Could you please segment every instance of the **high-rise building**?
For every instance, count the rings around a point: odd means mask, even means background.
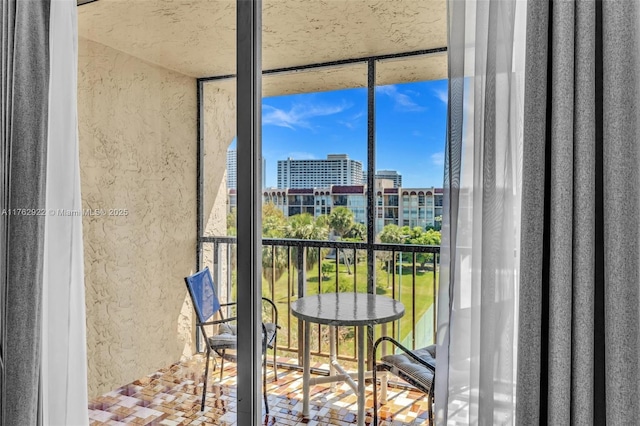
[[[237,153],[236,149],[229,148],[227,151],[227,157],[226,161],[227,171],[227,189],[237,189]]]
[[[402,175],[397,172],[398,171],[392,170],[378,170],[375,175],[375,179],[387,179],[393,181],[393,186],[396,188],[402,187]]]
[[[227,189],[237,189],[237,150],[230,147],[227,151],[227,158],[226,162],[227,168]],[[266,159],[263,159],[262,166],[262,188],[266,188]]]
[[[305,188],[326,187],[333,185],[363,185],[362,163],[356,160],[352,160],[345,154],[329,154],[326,159],[297,160],[290,158],[286,160],[279,160],[277,167],[277,187],[299,189]]]

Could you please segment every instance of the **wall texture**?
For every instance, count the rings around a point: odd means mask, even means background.
[[[204,234],[208,236],[223,236],[227,234],[226,223],[227,199],[226,176],[226,151],[236,134],[236,80],[225,80],[223,81],[205,83],[203,87],[205,164],[204,176],[205,184],[204,210],[205,214]],[[227,254],[226,247],[222,246],[219,253],[221,261],[220,270],[220,275],[213,277],[217,285],[219,297],[224,301],[229,300],[227,296],[229,284],[227,277]],[[214,256],[212,244],[204,244],[203,249],[203,267],[208,266],[214,272],[213,264]]]
[[[196,83],[194,79],[154,66],[105,46],[80,38],[79,43],[79,73],[78,104],[83,208],[99,209],[128,209],[124,216],[85,217],[83,223],[85,255],[89,396],[93,397],[128,383],[193,353],[192,313],[183,278],[195,269],[196,165]]]
[[[228,148],[236,134],[236,79],[230,79],[221,81],[204,83],[203,90],[205,160],[205,168],[204,172],[206,193],[204,199],[204,204],[205,218],[205,234],[215,236],[226,235],[226,204],[227,200],[226,177],[226,157]]]

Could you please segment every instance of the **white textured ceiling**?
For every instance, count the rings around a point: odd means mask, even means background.
[[[263,0],[263,69],[271,69],[339,60],[446,47],[446,0]],[[100,0],[78,7],[79,35],[147,61],[192,77],[202,77],[235,74],[235,0]],[[439,54],[431,58],[424,57],[421,66],[400,66],[401,62],[388,65],[380,76],[387,83],[446,78],[446,55]]]

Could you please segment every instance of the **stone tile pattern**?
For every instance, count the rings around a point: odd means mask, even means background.
[[[210,374],[205,410],[200,412],[200,407],[204,361],[199,355],[189,360],[163,368],[152,374],[92,400],[89,404],[90,426],[135,425],[166,426],[201,425],[238,426],[236,420],[236,364],[226,364],[222,383],[219,379],[219,370]],[[340,426],[356,424],[356,396],[347,385],[338,383],[332,391],[330,384],[314,386],[311,390],[311,414],[309,419],[302,418],[302,372],[280,368],[278,372],[278,380],[274,381],[269,371],[268,393],[270,415],[263,415],[263,425],[277,425]],[[404,390],[390,387],[388,394],[389,402],[380,408],[380,426],[419,425],[428,425],[428,407],[425,395],[417,391]],[[372,424],[372,388],[369,384],[366,397],[367,404],[365,424]],[[326,368],[322,363],[313,367]]]

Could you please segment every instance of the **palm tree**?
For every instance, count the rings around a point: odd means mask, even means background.
[[[352,229],[354,225],[354,215],[352,211],[342,205],[332,210],[329,216],[329,224],[339,239],[340,239]],[[351,275],[351,270],[348,257],[346,255],[342,249],[343,257],[349,275]],[[341,250],[337,249],[336,252],[336,271],[338,271],[339,258]]]
[[[367,228],[365,224],[359,223],[353,223],[351,229],[346,233],[344,237],[354,241],[365,241],[367,236]]]
[[[262,238],[284,238],[287,222],[283,212],[272,203],[263,204],[262,213]],[[262,246],[262,258],[263,274],[265,279],[277,281],[284,273],[287,267],[287,260],[286,251],[279,247],[274,249],[270,246]]]
[[[323,240],[327,238],[327,229],[319,225],[309,213],[303,213],[297,215],[291,216],[285,230],[285,237],[293,239],[314,240]],[[310,248],[307,250],[306,263],[306,269],[311,270],[318,262],[318,248]],[[297,253],[296,248],[293,253]]]
[[[337,236],[341,237],[345,235],[353,227],[354,221],[354,215],[352,211],[347,208],[343,206],[339,206],[332,210],[329,216],[329,225],[334,231]]]
[[[378,236],[379,240],[383,243],[396,244],[404,243],[405,239],[402,228],[394,224],[387,224],[383,229]],[[386,266],[388,281],[389,286],[390,272],[390,265],[391,257],[389,253],[386,253],[384,256],[387,266]]]

